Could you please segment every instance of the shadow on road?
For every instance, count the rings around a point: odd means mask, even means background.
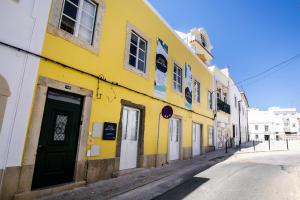
[[[180,200],[184,198],[195,190],[200,186],[209,180],[210,179],[197,177],[192,177],[192,178],[180,185],[167,192],[160,196],[153,199],[154,200],[164,200],[169,199],[176,200]]]

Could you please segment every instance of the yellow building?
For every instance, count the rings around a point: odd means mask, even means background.
[[[196,55],[155,11],[147,2],[139,0],[53,0],[40,65],[32,108],[32,112],[25,146],[18,190],[19,196],[48,194],[81,185],[85,183],[110,178],[121,170],[157,166],[179,159],[186,159],[210,150],[208,133],[214,123],[211,101],[212,77],[205,62],[213,57],[203,59],[206,54]],[[159,113],[166,104],[173,108],[173,117],[167,120]],[[35,190],[50,186],[51,189]],[[69,183],[64,185],[56,186],[62,183]]]

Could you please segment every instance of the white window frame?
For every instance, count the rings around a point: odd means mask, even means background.
[[[201,84],[199,80],[195,79],[194,80],[193,84],[194,86],[194,91],[195,95],[194,96],[194,100],[196,103],[200,103],[201,101]],[[195,87],[197,82],[199,87],[197,88]],[[196,90],[197,89],[199,90]]]
[[[182,67],[175,62],[173,62],[173,66],[172,79],[172,86],[173,90],[181,94],[182,94],[183,90],[183,71]],[[179,75],[174,73],[175,68],[179,68],[181,71],[181,83],[178,82],[178,79]],[[176,75],[177,79],[175,81],[174,79],[174,75]],[[180,88],[181,87],[179,91],[178,85],[180,84]],[[176,86],[173,85],[176,84]],[[177,69],[176,71],[178,71]]]
[[[80,26],[82,26],[88,30],[91,31],[91,38],[89,42],[87,43],[92,44],[93,44],[93,40],[95,27],[95,23],[98,5],[94,2],[90,0],[79,0],[79,4],[77,5],[72,2],[69,0],[64,0],[63,3],[63,5],[60,17],[59,25],[59,29],[60,29],[76,37],[85,42],[88,42],[79,37],[79,30]],[[73,34],[60,28],[61,26],[62,18],[63,16],[69,19],[74,22],[75,22],[74,31],[74,33]],[[74,6],[78,9],[76,19],[74,19],[71,17],[65,14],[64,13],[64,9],[65,3],[66,1]],[[83,12],[93,18],[93,26],[92,30],[81,23],[82,12]],[[94,16],[84,10],[83,9],[83,2],[86,1],[94,5],[95,7],[95,9]]]
[[[133,141],[138,141],[139,136],[140,122],[140,114],[141,114],[139,109],[134,108],[126,106],[124,106],[122,111],[127,110],[126,127],[126,133],[123,133],[122,138],[122,140]],[[128,122],[129,118],[128,120],[129,115],[127,114],[131,111],[133,111],[137,112],[136,131],[135,140],[132,140],[132,138],[127,138],[129,137],[128,132],[128,127],[129,129]]]
[[[269,127],[270,126],[266,125],[265,125],[264,129],[265,127],[265,132],[268,132],[269,131]]]
[[[127,53],[129,54],[128,59],[128,65],[132,67],[136,70],[142,73],[146,73],[147,69],[147,64],[146,66],[147,60],[147,53],[148,41],[146,40],[141,36],[133,30],[132,29],[130,36],[129,52]],[[132,44],[133,45],[136,46],[137,50],[137,54],[135,55],[130,52],[130,48]],[[131,42],[131,35],[133,34],[138,38],[137,45]],[[130,57],[130,56],[134,56],[136,59],[136,61],[135,66],[134,66],[129,63]],[[138,65],[139,61],[143,62],[144,64],[144,68],[142,72],[139,68],[138,70]],[[140,47],[140,43],[142,40],[145,44],[145,50],[141,49]],[[140,54],[140,49],[144,54],[144,61],[139,58]]]
[[[136,27],[132,24],[129,22],[127,22],[126,39],[126,44],[124,54],[124,67],[125,69],[135,73],[140,76],[146,79],[148,79],[149,69],[150,51],[151,47],[151,41],[149,37]],[[146,55],[145,72],[138,70],[134,67],[129,64],[129,58],[131,39],[131,35],[132,31],[134,32],[143,39],[147,42],[146,51]]]
[[[213,110],[213,95],[211,91],[209,89],[207,93],[208,108],[211,110]]]

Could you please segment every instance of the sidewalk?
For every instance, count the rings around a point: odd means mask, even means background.
[[[193,159],[177,161],[162,167],[137,170],[133,173],[129,174],[87,185],[86,187],[83,187],[57,194],[52,196],[41,198],[41,200],[83,200],[122,199],[151,199],[158,196],[184,182],[198,173],[205,170],[221,161],[226,159],[234,154],[237,151],[234,149],[229,149],[227,154],[225,154],[225,150],[219,150],[202,155]]]

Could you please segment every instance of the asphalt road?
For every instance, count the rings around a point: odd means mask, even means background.
[[[189,180],[159,197],[155,200],[175,200],[180,199],[193,200],[197,199],[198,200],[300,200],[300,152],[268,152],[266,153],[253,153],[237,154],[225,161],[220,163],[201,173],[200,173]]]

